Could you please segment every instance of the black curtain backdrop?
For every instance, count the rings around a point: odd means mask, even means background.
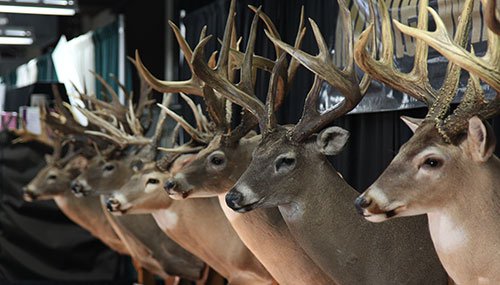
[[[412,133],[399,118],[403,115],[423,118],[427,111],[426,107],[417,109],[349,115],[337,120],[334,124],[342,127],[350,131],[351,135],[348,146],[340,155],[330,158],[335,167],[354,188],[361,192],[374,182],[394,157],[401,145],[411,137]],[[273,20],[283,40],[288,43],[293,43],[296,35],[300,13],[300,7],[304,6],[306,20],[309,16],[317,22],[327,43],[331,48],[334,44],[334,35],[338,10],[337,0],[323,0],[303,1],[299,0],[273,1],[239,0],[237,4],[236,29],[238,36],[243,36],[242,50],[245,50],[247,36],[254,13],[248,9],[247,5],[262,6],[262,10]],[[213,34],[215,38],[222,38],[230,2],[226,0],[221,0],[188,14],[183,20],[186,27],[186,39],[193,49],[198,41],[200,32],[204,24],[208,26],[207,35]],[[305,97],[313,81],[313,74],[301,67],[277,117],[280,123],[284,124],[297,122],[301,115]],[[263,24],[259,23],[256,45],[256,54],[271,58],[275,58],[273,45],[267,38],[263,32]],[[301,49],[312,54],[317,54],[317,48],[309,24],[307,23],[308,30]],[[259,74],[256,87],[256,95],[264,101],[267,91],[267,82],[264,74]],[[184,63],[179,71],[179,79],[186,79],[190,77],[190,71]],[[220,47],[216,40],[212,39],[206,47],[206,54]],[[500,138],[500,119],[496,118],[493,123],[497,138]],[[182,114],[190,119],[190,110],[183,105]],[[500,154],[499,147],[495,153]],[[202,100],[195,98],[198,102]]]
[[[51,152],[49,148],[37,143],[17,144],[10,143],[15,137],[10,133],[3,130],[0,134],[0,284],[51,284],[86,284],[90,285],[105,284],[132,284],[132,279],[128,270],[129,263],[127,258],[119,255],[107,247],[85,230],[75,224],[64,215],[53,201],[38,201],[31,203],[23,201],[21,189],[30,181],[45,164],[44,154]],[[6,95],[6,110],[16,111],[20,105],[29,105],[29,99],[32,92],[50,94],[50,84],[38,84],[20,89],[9,90]]]

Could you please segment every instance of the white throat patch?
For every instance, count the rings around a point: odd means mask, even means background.
[[[159,210],[157,215],[155,213],[155,217],[160,227],[163,229],[171,230],[175,228],[178,222],[178,214],[170,210],[166,209],[167,210]]]
[[[428,213],[429,220],[429,224],[431,236],[438,251],[442,251],[444,253],[450,253],[466,245],[468,239],[467,233],[460,227],[457,224],[449,215],[441,213]]]

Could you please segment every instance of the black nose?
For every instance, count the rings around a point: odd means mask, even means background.
[[[173,190],[175,187],[176,186],[176,182],[174,180],[170,179],[166,181],[164,185],[164,189],[168,191],[169,190]]]
[[[230,208],[235,209],[239,208],[241,206],[239,206],[241,202],[243,197],[242,193],[239,192],[233,189],[226,194],[225,199],[226,203]]]
[[[108,198],[108,200],[106,202],[106,207],[109,212],[113,212],[118,210],[120,206],[120,202],[117,200],[113,198]]]
[[[71,189],[74,194],[81,194],[83,189],[82,183],[81,185],[78,181],[74,180],[73,182],[72,180],[70,187],[71,185]]]
[[[371,199],[367,198],[363,195],[356,198],[355,202],[355,206],[358,213],[362,215],[363,215],[363,209],[367,208],[372,202]]]

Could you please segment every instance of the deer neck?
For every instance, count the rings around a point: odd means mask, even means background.
[[[432,239],[439,257],[451,277],[459,284],[500,284],[500,251],[496,250],[496,254],[492,254],[492,250],[500,248],[500,189],[500,160],[494,155],[484,166],[483,171],[478,171],[469,178],[477,182],[474,189],[452,189],[457,191],[456,196],[440,209],[428,213],[429,227]]]
[[[353,202],[359,194],[344,181],[323,155],[307,163],[308,167],[301,172],[302,182],[304,189],[289,203],[278,207],[292,235],[309,256],[317,263],[320,268],[339,284],[404,284],[411,280],[418,284],[439,284],[448,278],[441,266],[432,246],[432,241],[425,231],[426,227],[425,218],[421,217],[414,217],[409,220],[394,220],[379,224],[372,224],[366,221],[355,211]],[[429,272],[429,275],[422,275],[422,272]],[[396,258],[402,255],[407,258]]]
[[[197,198],[182,200],[174,200],[168,209],[164,209],[158,210],[153,213],[154,218],[165,233],[174,240],[189,251],[200,258],[225,277],[229,278],[233,275],[240,273],[247,270],[251,271],[260,266],[255,264],[242,264],[246,254],[246,260],[252,260],[251,254],[241,241],[236,233],[227,220],[223,213],[216,197],[211,198]],[[257,269],[266,275],[264,268]]]
[[[108,221],[102,210],[99,197],[93,197],[77,198],[69,189],[62,194],[54,197],[55,202],[63,213],[74,222],[76,223],[88,231],[94,236],[98,238],[114,250],[122,254],[128,254],[128,251],[111,226]]]

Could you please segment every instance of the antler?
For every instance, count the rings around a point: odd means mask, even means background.
[[[445,25],[435,10],[430,7],[426,7],[433,17],[436,23],[436,30],[432,32],[427,31],[427,27],[412,28],[404,25],[396,21],[394,23],[398,29],[404,33],[422,41],[435,49],[449,60],[464,69],[477,75],[498,92],[500,92],[500,48],[500,36],[498,31],[488,30],[488,49],[485,55],[480,58],[469,52],[458,42],[451,39],[447,32]],[[495,16],[495,9],[493,1],[489,0],[486,5],[486,19],[493,17],[496,21],[492,19],[488,21],[490,29],[495,29],[500,28],[500,24]]]
[[[110,141],[118,146],[122,149],[129,145],[145,145],[151,143],[151,140],[141,136],[131,135],[126,132],[121,122],[117,121],[116,120],[116,124],[111,123],[94,113],[86,109],[78,107],[79,110],[95,125],[100,127],[104,132],[100,131],[86,130],[85,133],[88,134],[93,135],[104,138]]]
[[[351,111],[361,100],[370,82],[366,76],[361,80],[361,86],[358,80],[355,72],[353,56],[353,40],[351,18],[350,13],[343,0],[339,0],[340,14],[345,34],[345,48],[347,56],[347,62],[345,68],[341,70],[334,64],[325,41],[316,23],[311,19],[309,19],[319,50],[319,54],[315,56],[310,55],[281,41],[275,37],[267,30],[266,33],[270,40],[284,50],[303,65],[315,74],[315,81],[308,95],[307,96],[302,117],[297,125],[290,131],[290,136],[293,140],[300,141],[304,140],[312,134],[320,130],[337,118]],[[336,107],[322,114],[319,113],[318,108],[319,91],[320,91],[323,79],[341,92],[345,99]]]
[[[408,74],[404,74],[394,67],[393,54],[393,41],[389,15],[386,7],[384,1],[378,1],[381,20],[381,41],[383,44],[380,58],[378,61],[368,54],[365,48],[368,42],[369,37],[374,33],[374,23],[370,24],[366,30],[360,35],[354,49],[354,57],[356,62],[361,69],[375,79],[412,96],[418,100],[423,102],[430,106],[434,101],[436,97],[436,92],[432,87],[428,81],[427,62],[428,47],[423,41],[417,41],[415,50],[414,67]],[[423,7],[427,7],[427,0],[422,0],[419,7],[418,25],[419,29],[427,29],[428,19]]]
[[[488,27],[491,31],[497,35],[500,35],[500,19],[499,21],[496,15],[496,0],[483,0],[482,2],[485,7],[485,20]]]
[[[390,18],[386,7],[384,1],[379,1],[381,20],[382,25],[381,29],[382,35],[382,54],[381,59],[377,60],[368,56],[365,48],[368,38],[372,32],[373,28],[373,23],[360,35],[359,40],[356,44],[354,56],[358,64],[363,70],[374,78],[421,101],[430,106],[427,118],[439,120],[448,111],[449,104],[455,95],[458,86],[460,75],[460,67],[450,62],[447,68],[446,78],[442,87],[438,90],[433,89],[428,80],[427,61],[428,47],[424,41],[417,39],[415,53],[414,66],[411,72],[407,74],[402,73],[394,67],[393,58],[393,52],[392,33],[390,23]],[[469,29],[470,14],[472,7],[470,0],[465,6],[461,17],[461,21],[458,26],[455,41],[460,45],[465,45],[467,41]],[[428,18],[426,10],[428,1],[424,0],[419,2],[418,29],[427,29],[428,22]]]
[[[182,92],[187,94],[191,94],[199,96],[203,96],[202,89],[202,83],[193,71],[193,67],[191,63],[192,55],[192,51],[188,44],[182,35],[179,29],[173,22],[169,21],[169,24],[177,40],[191,71],[192,76],[189,80],[181,81],[165,81],[158,79],[151,74],[143,64],[139,55],[138,51],[136,51],[136,55],[137,69],[145,80],[157,91],[165,93],[173,93]],[[206,27],[204,27],[200,35],[200,40],[205,37]]]
[[[205,131],[209,127],[203,126],[203,122],[207,119],[203,119],[203,115],[191,99],[183,94],[181,94],[183,99],[185,100],[195,116],[197,124],[196,127],[191,126],[184,118],[178,115],[167,107],[168,106],[158,105],[164,112],[178,123],[191,137],[194,140],[201,143],[208,144],[211,140],[214,134],[213,132]],[[164,148],[162,150],[166,151]]]

